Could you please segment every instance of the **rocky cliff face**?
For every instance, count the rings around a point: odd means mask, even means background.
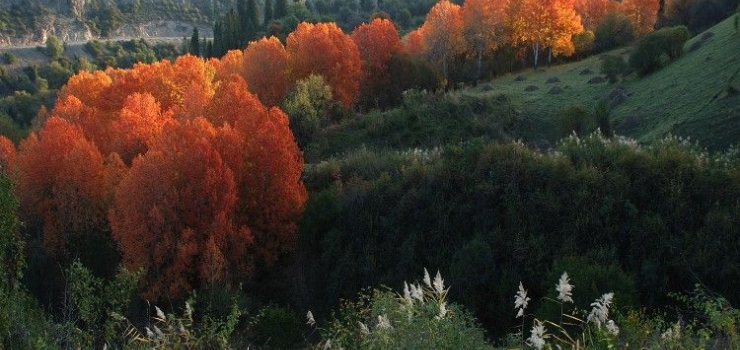
[[[213,16],[235,5],[235,0],[7,0],[0,0],[0,46],[30,45],[43,44],[51,34],[66,42],[79,42],[95,39],[122,39],[156,37],[189,37],[193,27],[198,27],[201,36],[210,36]],[[139,16],[133,16],[134,11],[138,11]]]

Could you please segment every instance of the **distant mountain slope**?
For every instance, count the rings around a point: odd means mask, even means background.
[[[97,38],[120,38],[166,36],[156,33],[160,27],[167,26],[183,27],[176,33],[169,31],[167,35],[180,36],[184,33],[189,35],[194,25],[199,25],[204,28],[210,28],[216,19],[235,5],[235,0],[42,0],[2,0],[0,4],[0,46],[26,45],[44,42],[47,36],[52,35],[59,37],[66,41],[79,41]]]

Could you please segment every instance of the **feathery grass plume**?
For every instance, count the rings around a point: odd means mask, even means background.
[[[424,293],[422,287],[417,285],[411,284],[411,298],[416,299],[422,303],[424,303]]]
[[[545,327],[543,323],[536,319],[535,318],[534,324],[532,328],[530,337],[527,339],[526,344],[536,349],[541,350],[546,344],[546,339],[550,337],[546,332]]]
[[[306,324],[312,327],[314,327],[316,323],[316,322],[313,315],[311,311],[309,310],[306,315],[307,320]]]
[[[424,268],[424,276],[423,280],[425,284],[428,288],[432,288],[432,286],[430,276],[426,268]]]
[[[434,289],[437,293],[439,295],[441,295],[446,292],[444,289],[444,281],[441,276],[439,270],[438,270],[433,283]]]
[[[413,299],[412,299],[408,283],[404,281],[404,284],[403,297],[407,304],[411,305],[412,303],[413,305]]]
[[[620,331],[618,326],[617,326],[613,320],[608,320],[606,323],[606,328],[608,332],[614,336],[618,336]]]
[[[155,334],[157,339],[160,340],[164,339],[164,334],[156,325],[152,325]]]
[[[331,339],[327,339],[327,340],[324,344],[323,349],[325,350],[330,349],[332,348],[332,344]]]
[[[155,340],[155,336],[154,334],[149,327],[145,327],[146,337],[153,340],[154,338]]]
[[[156,317],[159,321],[166,322],[166,317],[163,311],[157,306],[155,306],[156,316]]]
[[[515,297],[515,309],[518,309],[518,312],[516,318],[523,317],[524,315],[524,311],[527,307],[528,303],[531,299],[527,296],[527,292],[524,288],[522,283],[520,282],[518,291]]]
[[[379,315],[378,317],[378,321],[377,328],[382,329],[391,329],[393,328],[387,316],[388,315]]]
[[[361,333],[365,335],[369,335],[370,333],[370,331],[368,327],[363,322],[359,321],[358,322],[360,326],[361,332]]]
[[[573,303],[572,293],[574,286],[570,284],[569,276],[565,271],[560,278],[556,287],[557,292],[558,290],[558,295],[557,299],[563,302],[569,302]]]
[[[443,302],[441,302],[439,306],[439,314],[434,319],[441,320],[446,316],[448,311],[446,305],[447,307],[447,302],[445,301]]]
[[[155,322],[144,328],[143,334],[127,319],[119,314],[112,314],[111,317],[125,324],[126,328],[122,336],[125,343],[140,343],[140,347],[136,348],[175,349],[187,349],[196,348],[200,344],[212,344],[216,348],[229,348],[229,339],[236,327],[242,313],[236,305],[232,305],[231,313],[223,320],[215,319],[203,324],[204,328],[196,328],[192,317],[193,311],[191,306],[192,301],[187,301],[182,316],[173,313],[166,317],[163,311],[155,305],[155,315],[150,318]]]
[[[185,309],[184,316],[189,319],[192,319],[193,310],[190,304],[190,302],[186,302],[185,305]]]
[[[606,293],[601,297],[591,304],[593,308],[587,318],[587,323],[595,323],[600,329],[601,324],[605,323],[608,319],[609,309],[613,299],[614,293]]]
[[[677,340],[681,338],[681,327],[680,322],[676,322],[671,328],[669,328],[661,334],[661,339],[664,340],[670,341]]]

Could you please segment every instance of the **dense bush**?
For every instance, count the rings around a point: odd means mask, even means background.
[[[432,93],[425,91],[409,90],[404,93],[400,107],[386,111],[372,111],[361,118],[347,118],[338,125],[322,130],[316,139],[304,149],[306,158],[308,162],[318,161],[333,156],[339,149],[347,151],[358,145],[362,145],[375,149],[433,148],[468,138],[494,140],[517,138],[527,126],[528,122],[523,116],[515,101],[506,95],[482,96],[460,92],[448,94]]]
[[[582,136],[592,132],[596,127],[590,111],[588,108],[582,105],[572,105],[561,110],[558,116],[558,123],[560,130],[560,134],[564,137],[573,134]]]
[[[592,53],[595,47],[596,41],[595,33],[587,30],[580,33],[574,35],[572,39],[576,52],[580,57],[584,57]]]
[[[8,65],[11,65],[16,63],[17,61],[17,56],[10,52],[6,52],[2,54],[3,60],[3,62]]]
[[[641,76],[662,68],[666,66],[683,54],[683,47],[685,43],[689,38],[689,32],[685,26],[663,28],[649,34],[640,40],[630,57],[629,64]]]
[[[666,2],[662,17],[659,20],[657,26],[659,28],[670,26],[684,25],[693,33],[698,33],[720,22],[733,14],[738,2],[735,0],[684,0]]]
[[[106,344],[113,343],[118,337],[118,320],[112,317],[113,314],[124,315],[134,295],[140,274],[132,273],[121,269],[115,277],[107,281],[101,278],[94,276],[91,270],[76,261],[66,270],[65,277],[67,285],[65,292],[64,310],[60,313],[63,318],[58,326],[58,340],[64,347],[81,348],[101,348]]]
[[[600,72],[606,76],[610,83],[614,83],[618,82],[618,77],[626,73],[627,65],[622,57],[623,56],[606,55],[601,62]]]
[[[731,267],[739,263],[733,242],[740,226],[738,153],[734,151],[710,155],[684,141],[670,137],[646,148],[618,137],[610,140],[594,135],[564,139],[553,152],[540,152],[517,143],[503,144],[469,143],[432,150],[420,150],[398,153],[362,151],[307,167],[305,177],[313,192],[301,228],[299,248],[308,257],[300,262],[307,273],[310,300],[334,300],[351,295],[367,285],[385,284],[398,287],[397,281],[423,266],[450,267],[464,272],[450,277],[451,284],[469,286],[464,291],[452,292],[451,298],[463,298],[493,334],[501,334],[514,324],[505,311],[519,279],[532,286],[533,296],[544,296],[548,285],[534,277],[551,270],[556,261],[572,256],[595,257],[601,266],[617,266],[634,281],[639,303],[652,308],[666,303],[666,292],[689,289],[698,280],[737,304],[740,298],[732,282],[740,277]],[[568,263],[568,269],[587,271],[590,261]]]
[[[462,306],[448,301],[447,290],[439,271],[433,280],[426,270],[423,282],[411,283],[404,282],[403,292],[398,294],[382,289],[377,289],[363,295],[356,302],[345,302],[338,313],[321,332],[323,340],[321,344],[325,348],[382,349],[492,349],[493,347],[486,341],[484,332],[477,324],[474,317],[467,312]],[[315,327],[313,316],[309,311],[308,324]]]
[[[432,91],[440,87],[442,78],[440,73],[436,71],[426,62],[404,53],[395,53],[388,64],[388,69],[391,81],[385,90],[383,94],[378,97],[380,106],[396,106],[403,100],[403,92],[413,89],[420,90],[428,90]]]
[[[96,65],[101,68],[109,67],[124,68],[130,68],[136,63],[151,63],[158,60],[167,59],[174,60],[180,53],[178,49],[173,44],[167,43],[150,43],[143,39],[135,40],[117,42],[109,41],[104,42],[96,40],[88,41],[85,45],[85,49],[93,58]]]
[[[51,327],[42,309],[35,300],[26,293],[22,284],[26,263],[25,254],[25,248],[27,237],[22,236],[19,230],[21,224],[16,215],[19,200],[14,195],[12,186],[7,174],[4,169],[0,174],[0,348],[7,349],[54,349]]]
[[[64,45],[57,37],[53,36],[49,36],[46,41],[45,45],[46,45],[45,53],[52,59],[57,59],[63,54],[64,50]]]
[[[306,341],[303,332],[303,322],[299,321],[298,317],[287,307],[283,306],[269,305],[260,309],[250,322],[253,339],[256,345],[263,346],[273,349],[294,349],[304,347]]]
[[[333,105],[331,87],[326,84],[322,76],[316,75],[309,75],[311,76],[297,82],[295,87],[288,97],[285,99],[284,108],[289,117],[291,130],[295,137],[297,142],[301,148],[305,148],[308,143],[312,141],[322,125],[327,125],[330,120],[329,115],[330,109]]]
[[[603,22],[596,27],[595,32],[595,46],[597,51],[606,51],[616,47],[628,45],[634,41],[636,36],[634,27],[629,18],[622,14],[616,13],[612,13],[607,16]]]

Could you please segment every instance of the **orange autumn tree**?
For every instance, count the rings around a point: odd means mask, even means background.
[[[256,261],[268,267],[294,246],[297,222],[307,198],[305,187],[300,179],[304,161],[289,128],[286,115],[277,108],[266,108],[248,89],[240,75],[227,74],[218,60],[206,61],[188,55],[175,61],[136,66],[131,69],[111,69],[101,72],[77,74],[60,92],[59,98],[40,131],[22,142],[14,162],[11,143],[2,161],[16,164],[22,213],[30,229],[43,234],[45,250],[54,257],[65,258],[80,240],[92,234],[114,239],[120,249],[125,266],[131,269],[144,268],[147,272],[142,282],[148,297],[178,296],[194,288],[218,281],[232,281],[250,278]]]
[[[653,31],[657,19],[659,7],[659,0],[623,0],[620,6],[620,11],[626,15],[633,24],[637,31],[638,36],[643,36]]]
[[[532,48],[535,68],[538,67],[540,51],[544,49],[549,49],[548,63],[552,55],[563,54],[567,56],[571,55],[576,51],[571,39],[573,35],[582,31],[583,27],[575,10],[574,0],[525,0],[518,4],[510,1],[509,21],[512,25],[513,41],[528,43]]]
[[[261,102],[268,106],[276,106],[283,100],[288,88],[288,55],[285,48],[278,38],[274,37],[265,38],[251,42],[243,53],[242,76],[247,82],[250,91],[257,95]]]
[[[299,24],[295,31],[288,35],[286,47],[290,70],[290,81],[295,82],[314,74],[323,76],[328,85],[332,88],[333,97],[346,108],[353,107],[359,88],[359,81],[362,75],[362,65],[360,55],[357,46],[351,38],[347,35],[334,23],[323,23],[313,24],[304,22]]]
[[[620,2],[609,0],[576,0],[575,7],[576,11],[581,18],[582,23],[585,30],[595,31],[597,26],[603,22],[607,15],[615,11]]]
[[[482,58],[484,53],[495,50],[505,42],[504,31],[506,0],[467,0],[463,3],[462,10],[463,27],[462,33],[468,47],[472,52],[476,58],[477,77],[480,78],[482,69]]]
[[[234,218],[235,222],[248,226],[254,237],[255,253],[259,259],[269,264],[275,262],[280,255],[292,249],[297,231],[297,222],[307,198],[307,192],[300,179],[303,168],[303,159],[301,153],[289,128],[287,115],[277,107],[268,108],[261,104],[256,97],[246,89],[246,83],[239,77],[234,76],[223,82],[210,104],[208,115],[214,125],[230,125],[233,131],[225,133],[217,139],[218,149],[235,176],[239,198],[238,210]]]
[[[116,136],[111,138],[111,142],[117,143],[112,145],[119,155],[127,164],[131,164],[133,158],[138,155],[146,153],[149,147],[160,134],[165,124],[174,118],[172,110],[164,111],[161,109],[160,105],[152,95],[148,93],[134,93],[125,98],[117,119],[113,120],[109,126],[112,132]]]
[[[443,75],[446,78],[448,74],[448,69],[449,65],[454,58],[462,54],[466,49],[464,40],[462,35],[463,25],[463,20],[459,6],[446,0],[443,0],[434,5],[430,10],[422,27],[423,41],[423,53],[426,58],[440,67]]]
[[[254,263],[260,261],[268,266],[293,247],[299,217],[308,196],[300,178],[304,162],[288,125],[287,116],[277,108],[267,109],[247,88],[245,81],[236,74],[218,82],[217,90],[204,107],[203,118],[181,119],[176,113],[154,140],[146,153],[134,159],[131,169],[116,190],[115,200],[109,215],[113,236],[120,245],[127,268],[145,268],[144,284],[146,297],[179,296],[191,289],[219,281],[232,281],[248,278],[252,275]]]
[[[167,123],[161,137],[156,140],[147,153],[135,159],[130,171],[117,189],[110,219],[113,235],[122,250],[124,265],[131,269],[144,268],[147,273],[144,277],[145,297],[154,299],[166,295],[176,297],[202,284],[225,281],[232,276],[232,270],[240,270],[228,263],[234,261],[244,264],[251,264],[249,256],[240,256],[241,260],[229,258],[229,241],[242,241],[249,245],[251,241],[251,234],[247,227],[235,227],[231,220],[237,201],[236,186],[233,173],[226,165],[213,144],[218,132],[206,119],[199,118],[192,121]]]
[[[424,36],[423,30],[424,28],[423,26],[406,34],[402,39],[402,51],[407,54],[414,57],[419,57],[424,50],[424,44],[423,40]]]
[[[51,115],[64,119],[82,128],[84,135],[94,143],[104,155],[116,152],[128,165],[136,154],[146,151],[144,140],[152,138],[152,131],[160,130],[163,123],[175,113],[182,119],[190,119],[200,115],[214,92],[215,69],[202,60],[192,56],[182,56],[173,63],[165,61],[150,64],[137,64],[131,69],[108,69],[103,72],[88,73],[83,71],[72,77],[60,91],[57,101]],[[131,96],[136,94],[149,96],[132,101]],[[136,144],[136,150],[130,147]]]
[[[21,215],[30,226],[42,227],[43,244],[46,251],[53,256],[61,257],[67,254],[68,243],[73,240],[84,239],[88,236],[105,232],[107,226],[106,213],[114,188],[125,169],[120,159],[115,155],[105,158],[93,143],[86,139],[80,127],[71,124],[65,120],[52,116],[44,125],[37,135],[32,134],[20,144],[16,162],[19,174],[18,191],[21,202]]]
[[[243,61],[244,52],[240,50],[229,50],[222,58],[210,58],[207,63],[216,70],[215,80],[221,80],[226,78],[233,74],[243,74],[242,68],[244,60]]]
[[[575,52],[575,47],[572,39],[575,34],[582,32],[584,28],[582,24],[581,19],[575,9],[575,0],[558,0],[554,6],[556,20],[553,26],[554,33],[552,37],[552,41],[546,42],[550,48],[548,59],[548,64],[550,63],[552,56],[572,56]]]
[[[390,20],[377,18],[370,23],[363,23],[354,30],[351,36],[358,48],[362,61],[363,70],[361,82],[360,99],[366,105],[370,105],[375,101],[381,98],[390,83],[390,76],[388,64],[393,54],[401,50],[401,40],[397,30]]]
[[[11,179],[14,177],[15,168],[17,151],[15,146],[13,142],[7,137],[3,135],[0,135],[0,171],[10,175]]]

